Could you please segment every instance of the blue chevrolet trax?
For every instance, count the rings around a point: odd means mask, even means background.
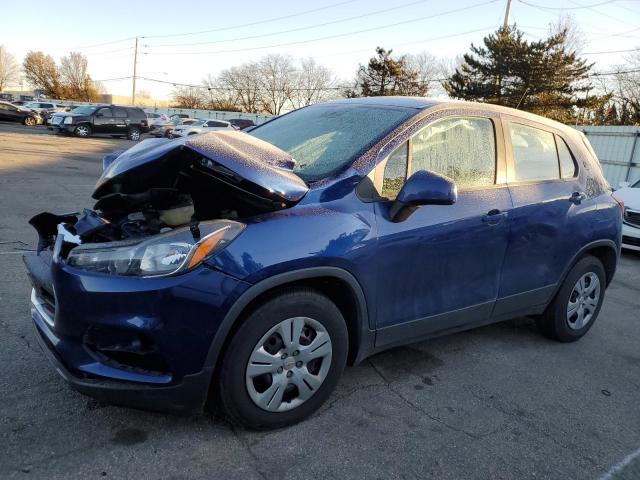
[[[286,426],[308,417],[330,396],[345,366],[392,347],[520,316],[533,316],[543,334],[561,342],[576,341],[593,326],[616,268],[621,242],[621,205],[614,199],[589,142],[579,131],[538,116],[497,106],[406,97],[381,97],[335,101],[302,108],[267,122],[250,132],[220,131],[175,140],[151,139],[103,158],[105,168],[93,192],[95,206],[80,213],[40,213],[29,220],[39,235],[37,253],[24,258],[32,285],[32,317],[39,341],[58,372],[78,391],[112,403],[151,409],[191,412],[213,405],[234,423],[258,429]]]

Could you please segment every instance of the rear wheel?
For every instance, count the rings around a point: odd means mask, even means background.
[[[328,397],[335,387],[346,363],[348,346],[348,335],[345,323],[340,311],[327,297],[316,291],[307,289],[291,290],[269,300],[251,313],[236,332],[228,345],[219,368],[217,387],[218,400],[225,415],[234,423],[247,427],[257,429],[277,428],[296,423],[310,416]]]
[[[90,125],[86,125],[82,124],[84,125],[78,125],[75,130],[75,135],[79,137],[89,137],[92,133]]]
[[[546,311],[537,321],[539,327],[546,336],[564,342],[570,342],[579,339],[591,328],[597,317],[603,302],[606,283],[606,275],[602,263],[595,257],[588,255],[577,262],[570,271],[552,303],[548,306]]]

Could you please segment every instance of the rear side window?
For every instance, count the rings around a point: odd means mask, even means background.
[[[210,127],[226,127],[227,125],[228,124],[217,121],[208,121],[207,124]]]
[[[509,123],[509,129],[513,152],[515,168],[515,181],[547,180],[559,178],[558,156],[556,152],[556,147],[553,133],[551,133],[540,129],[513,123]]]
[[[402,187],[406,177],[408,153],[408,142],[405,142],[402,146],[398,147],[388,158],[384,169],[381,196],[389,199],[390,200],[394,200]]]
[[[119,118],[127,118],[127,111],[123,108],[122,108],[117,107],[113,108],[113,113],[114,117]]]
[[[412,139],[411,159],[409,176],[417,171],[424,170],[435,172],[451,178],[459,188],[470,188],[488,186],[495,184],[496,168],[496,141],[493,123],[489,118],[473,117],[452,117],[437,121],[429,125],[417,133]]]
[[[571,178],[577,176],[577,170],[575,161],[568,147],[563,139],[556,135],[556,141],[557,145],[560,168],[561,178]]]

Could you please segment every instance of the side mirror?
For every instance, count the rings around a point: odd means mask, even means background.
[[[390,214],[392,221],[397,222],[405,220],[418,206],[425,205],[449,205],[454,204],[457,200],[457,188],[454,182],[449,178],[433,172],[425,171],[418,171],[411,176],[405,183],[391,207]]]

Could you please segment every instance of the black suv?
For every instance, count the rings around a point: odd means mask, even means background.
[[[56,113],[51,117],[48,128],[59,133],[74,134],[79,137],[87,137],[93,134],[108,134],[115,137],[126,135],[128,139],[136,141],[140,139],[141,134],[149,130],[146,113],[138,107],[129,107],[110,105],[87,105],[77,107],[70,112]]]

